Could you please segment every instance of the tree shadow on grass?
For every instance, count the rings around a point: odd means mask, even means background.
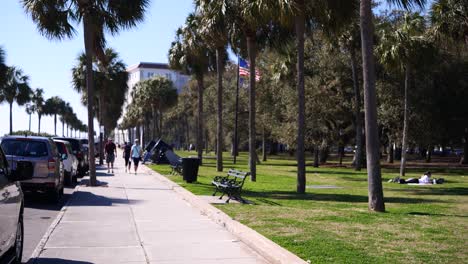
[[[421,212],[410,212],[406,214],[410,215],[425,216],[432,216],[449,217],[457,217],[468,218],[468,215],[460,215],[442,214],[433,213]]]
[[[405,188],[399,189],[393,189],[392,191],[408,193],[410,193],[413,195],[455,195],[464,196],[468,195],[468,189],[467,187],[463,187],[441,188],[431,188],[431,186],[427,187],[424,187],[416,189]],[[416,186],[413,187],[417,187],[417,184]]]
[[[293,200],[316,201],[324,201],[341,202],[364,203],[368,203],[368,197],[363,195],[343,194],[335,194],[313,193],[299,194],[295,192],[289,191],[264,191],[260,192],[250,191],[244,191],[243,195],[249,198],[262,199],[285,200]],[[407,197],[385,197],[385,202],[390,203],[399,203],[414,204],[423,203],[446,202],[441,200],[427,199]]]

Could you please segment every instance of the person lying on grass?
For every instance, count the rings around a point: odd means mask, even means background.
[[[430,171],[426,171],[419,179],[417,178],[410,178],[406,180],[402,179],[400,179],[399,183],[402,184],[406,184],[410,183],[417,184],[441,184],[445,181],[444,180],[443,178],[435,179],[431,179],[432,174],[431,173]]]

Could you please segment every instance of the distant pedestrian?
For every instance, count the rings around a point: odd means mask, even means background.
[[[131,156],[133,160],[134,164],[134,166],[135,176],[137,173],[138,165],[141,158],[142,153],[142,149],[139,143],[139,140],[137,139],[135,139],[134,144],[131,149]]]
[[[105,149],[106,159],[108,170],[107,172],[109,173],[111,168],[113,174],[113,166],[115,159],[115,158],[117,151],[116,145],[113,142],[111,138],[110,137],[107,143],[106,142]]]
[[[130,172],[131,168],[131,159],[130,161],[131,153],[131,147],[130,142],[125,142],[124,145],[123,157],[125,161],[125,172]]]

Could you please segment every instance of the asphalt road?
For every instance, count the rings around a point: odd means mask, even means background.
[[[23,263],[27,263],[31,255],[47,230],[57,216],[62,207],[63,207],[71,196],[74,190],[74,187],[65,187],[64,191],[64,195],[58,203],[53,203],[47,200],[47,198],[44,194],[38,193],[26,193],[25,196],[24,223],[24,233],[25,231],[23,254]]]

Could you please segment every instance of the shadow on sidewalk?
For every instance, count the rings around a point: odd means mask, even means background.
[[[90,192],[82,191],[76,191],[73,196],[73,200],[67,205],[70,206],[112,206],[118,204],[136,204],[142,202],[141,200],[124,199],[118,198],[111,198],[104,196],[94,194]]]
[[[36,261],[30,260],[26,263],[25,264],[67,264],[93,264],[95,263],[85,261],[81,261],[69,260],[57,258],[42,258],[40,257],[35,260]]]

